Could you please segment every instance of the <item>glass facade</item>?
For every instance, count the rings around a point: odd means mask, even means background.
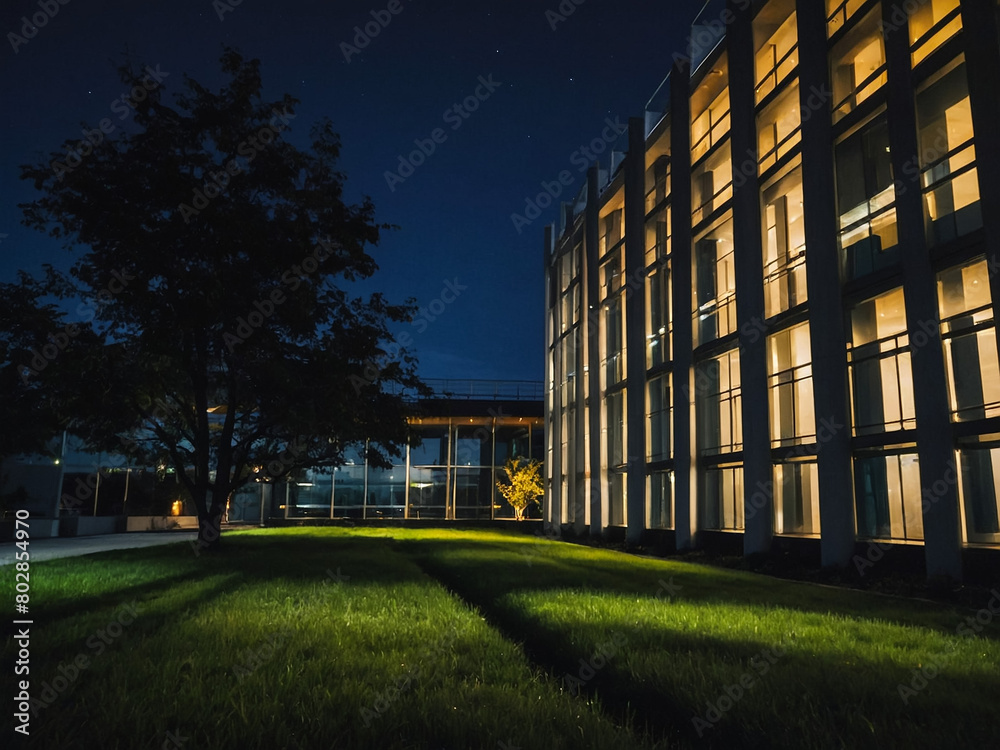
[[[692,67],[671,71],[671,100],[688,99],[680,121],[670,111],[643,119],[645,154],[634,132],[623,161],[596,164],[589,184],[547,238],[547,273],[561,275],[548,305],[550,362],[557,371],[576,374],[577,389],[554,390],[550,416],[561,426],[562,484],[548,521],[595,534],[621,525],[634,541],[647,531],[665,534],[680,547],[694,548],[742,533],[746,547],[765,552],[773,535],[795,536],[835,557],[866,539],[925,546],[928,561],[949,555],[949,545],[1000,545],[997,480],[1000,475],[1000,363],[995,321],[998,228],[991,225],[1000,211],[980,161],[1000,150],[1000,129],[982,126],[1000,71],[975,69],[959,0],[924,0],[901,9],[889,0],[767,0],[736,14],[727,32],[742,43],[722,42]],[[625,237],[625,217],[642,215],[643,229]],[[628,364],[628,343],[645,345],[639,362]],[[562,271],[569,249],[578,252],[572,272]],[[583,315],[565,298],[579,288]],[[978,45],[1000,35],[978,34]],[[939,476],[950,461],[955,476]]]

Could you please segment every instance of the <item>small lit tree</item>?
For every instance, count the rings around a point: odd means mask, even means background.
[[[520,521],[524,519],[525,512],[532,501],[539,504],[539,498],[543,496],[544,489],[540,472],[542,464],[536,459],[527,459],[519,457],[511,457],[506,463],[503,469],[508,478],[508,483],[497,482],[498,489],[509,504],[513,507],[516,520]]]

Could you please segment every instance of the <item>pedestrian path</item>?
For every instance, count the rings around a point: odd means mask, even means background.
[[[67,557],[78,556],[119,549],[139,548],[172,543],[194,541],[197,537],[197,532],[163,531],[165,532],[134,532],[78,537],[66,537],[31,540],[29,544],[30,561],[35,562]],[[19,550],[15,542],[0,543],[0,566],[15,562],[15,555]]]

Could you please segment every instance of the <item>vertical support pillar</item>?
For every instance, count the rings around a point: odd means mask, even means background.
[[[601,456],[601,414],[603,399],[600,383],[600,311],[598,270],[599,252],[599,173],[596,163],[587,172],[587,202],[585,212],[585,248],[587,273],[588,321],[588,375],[589,391],[588,414],[590,439],[589,444],[590,494],[590,536],[602,536],[604,527],[604,487]]]
[[[770,552],[773,530],[773,485],[771,461],[767,380],[767,338],[760,335],[764,320],[763,263],[761,243],[760,192],[758,169],[756,118],[751,116],[733,116],[731,134],[734,187],[733,203],[737,318],[740,332],[740,365],[743,421],[744,491],[745,528],[744,535],[744,555]],[[729,9],[734,17],[728,35],[731,112],[736,113],[753,113],[755,108],[754,51],[751,7],[741,0],[730,0]]]
[[[922,196],[918,189],[897,193],[897,215],[907,321],[909,331],[926,330],[930,332],[928,343],[910,350],[916,417],[917,447],[922,488],[929,488],[955,474],[953,435],[939,326],[936,284],[925,235]],[[908,31],[905,24],[885,34],[888,80],[888,121],[894,173],[898,175],[906,174],[906,166],[919,152]],[[957,482],[948,482],[944,493],[933,492],[934,501],[923,503],[924,544],[927,574],[929,578],[961,580],[962,570]],[[893,8],[887,3],[882,5],[884,22],[890,23]]]
[[[625,271],[627,282],[625,302],[627,382],[626,440],[628,449],[626,482],[627,512],[627,526],[626,539],[629,544],[639,544],[646,524],[645,459],[645,250],[645,134],[643,118],[630,118],[628,124],[628,153],[625,165]]]
[[[797,12],[802,130],[802,164],[807,286],[810,316],[812,366],[816,424],[818,428],[817,460],[820,504],[821,564],[826,567],[841,567],[850,563],[856,539],[848,382],[846,366],[846,340],[837,235],[836,196],[833,173],[830,168],[833,139],[828,78],[827,32],[824,6],[819,3],[799,3]]]
[[[680,59],[673,67],[670,77],[671,124],[670,129],[671,205],[672,302],[673,340],[673,394],[674,525],[677,550],[691,549],[696,546],[699,520],[695,453],[694,402],[695,395],[692,363],[693,343],[692,310],[692,276],[693,272],[691,218],[690,71],[690,62]]]

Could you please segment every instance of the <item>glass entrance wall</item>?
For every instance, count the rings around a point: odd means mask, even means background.
[[[411,426],[421,439],[421,445],[411,447],[388,469],[377,468],[366,461],[364,444],[350,446],[345,455],[346,463],[332,470],[310,470],[290,481],[256,485],[240,496],[232,520],[259,522],[261,495],[257,488],[271,492],[264,511],[272,518],[425,519],[514,519],[513,509],[505,502],[495,483],[506,478],[502,466],[512,457],[543,459],[544,453],[544,425],[542,417],[507,416],[499,404],[494,417],[426,417],[412,420]],[[528,517],[538,517],[537,508]]]

